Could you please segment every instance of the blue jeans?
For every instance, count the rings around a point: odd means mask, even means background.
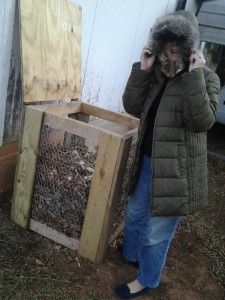
[[[133,262],[138,261],[139,263],[139,269],[137,275],[137,279],[142,285],[153,289],[159,285],[160,277],[163,268],[165,264],[167,254],[173,235],[180,220],[180,216],[166,216],[154,217],[150,216],[150,207],[151,203],[150,194],[150,183],[152,171],[151,168],[151,158],[147,156],[144,156],[137,184],[133,193],[129,198],[126,212],[123,248],[123,254],[125,259]]]

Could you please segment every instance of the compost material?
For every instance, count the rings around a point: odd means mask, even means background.
[[[31,218],[48,226],[70,237],[80,239],[83,224],[91,185],[92,178],[94,173],[97,151],[96,147],[89,147],[85,145],[85,138],[60,130],[56,130],[46,125],[43,125],[38,154],[36,171],[33,194],[31,214]],[[113,228],[112,232],[114,232],[118,224],[122,222],[127,199],[127,195],[129,176],[134,153],[135,143],[131,148],[126,168],[120,196],[118,200]]]
[[[37,161],[37,165],[34,186],[31,217],[35,220],[41,222],[54,229],[71,237],[76,238],[80,237],[83,222],[90,188],[94,170],[97,153],[96,149],[85,146],[85,139],[81,137],[64,132],[60,130],[55,130],[44,124],[42,132]]]

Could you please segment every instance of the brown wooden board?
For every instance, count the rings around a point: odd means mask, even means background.
[[[68,0],[20,0],[20,17],[22,76],[22,89],[24,102],[28,102],[52,100],[67,98],[80,98],[81,40],[81,7]]]
[[[30,107],[35,108],[35,109],[51,113],[59,115],[66,116],[70,114],[77,113],[81,112],[81,107],[82,103],[79,101],[72,101],[74,102],[58,104],[39,105],[30,105]]]
[[[46,112],[44,122],[45,124],[50,126],[55,129],[61,129],[73,134],[75,134],[83,137],[90,141],[89,144],[93,146],[98,146],[99,142],[102,132],[103,131],[89,124],[72,119],[71,119],[67,117],[55,115],[50,113]]]
[[[18,146],[18,141],[14,141],[16,142],[12,142],[4,144],[0,147],[0,200],[5,197],[11,194],[13,189],[15,175]]]
[[[82,103],[81,111],[86,114],[92,115],[109,121],[128,126],[131,128],[135,128],[137,127],[139,123],[138,119],[121,113],[117,113],[106,109],[100,108],[97,107],[86,103]]]

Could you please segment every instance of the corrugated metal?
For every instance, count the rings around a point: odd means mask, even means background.
[[[219,44],[224,45],[225,45],[225,0],[222,0],[218,1],[212,1],[203,3],[200,9],[197,17],[198,19],[199,24],[200,40]]]

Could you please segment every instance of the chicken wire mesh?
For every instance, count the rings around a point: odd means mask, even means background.
[[[129,182],[132,165],[132,164],[134,157],[136,145],[136,143],[134,140],[130,148],[127,161],[126,167],[123,179],[122,187],[121,190],[120,197],[118,200],[117,206],[116,207],[115,220],[113,224],[112,234],[114,233],[117,228],[118,225],[123,223],[124,218],[125,214],[125,211],[128,198]]]
[[[95,163],[98,149],[93,147],[89,147],[85,145],[85,138],[67,132],[63,130],[57,130],[45,124],[42,128],[38,153],[36,171],[33,189],[33,193],[31,213],[31,218],[46,225],[51,228],[72,238],[80,239],[86,210],[91,183],[95,167]],[[122,187],[120,199],[118,201],[113,228],[113,233],[116,229],[118,224],[122,223],[127,198],[128,184],[130,171],[134,153],[134,143],[130,149]]]

